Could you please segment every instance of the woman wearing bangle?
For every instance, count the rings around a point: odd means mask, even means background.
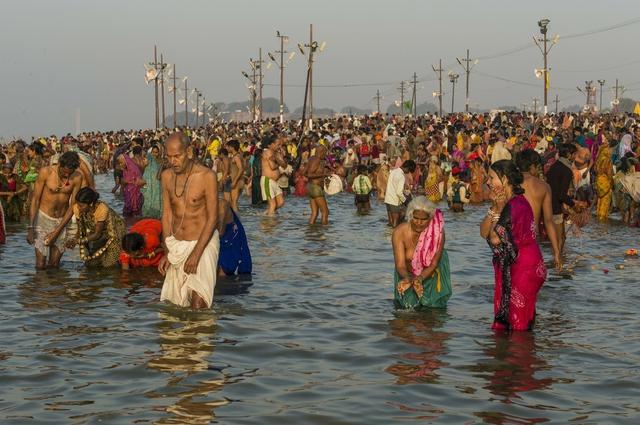
[[[409,221],[398,225],[394,230],[392,240],[395,262],[394,285],[394,296],[396,304],[403,308],[432,307],[445,307],[452,293],[448,255],[444,248],[445,237],[444,230],[444,223],[441,211],[430,201],[425,196],[418,196],[409,203],[407,210],[407,216]]]
[[[493,329],[528,330],[532,328],[535,320],[536,297],[546,277],[546,269],[536,237],[536,229],[533,217],[533,212],[520,187],[524,177],[515,164],[509,160],[499,160],[491,165],[489,173],[489,185],[493,194],[493,204],[481,224],[481,234],[488,242],[493,251],[493,260],[495,276],[494,297],[494,318]]]
[[[125,225],[123,219],[103,202],[98,202],[99,194],[89,187],[85,187],[79,191],[76,197],[76,203],[73,208],[73,212],[78,222],[78,234],[76,239],[68,241],[66,247],[72,249],[77,243],[79,247],[80,257],[88,267],[112,267],[117,265],[118,255],[120,251],[120,241],[125,231]]]

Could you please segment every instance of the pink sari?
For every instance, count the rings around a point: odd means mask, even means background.
[[[496,246],[490,245],[493,251],[493,260],[495,275],[494,300],[494,321],[492,329],[523,330],[531,330],[535,320],[537,294],[546,278],[546,269],[540,249],[537,242],[532,209],[523,195],[517,195],[510,200],[503,210],[495,230],[500,239],[500,244]]]
[[[142,174],[137,164],[125,153],[123,155],[126,165],[125,169],[123,171],[123,180],[125,184],[123,192],[124,194],[124,201],[123,216],[140,216],[143,202],[143,197],[139,183],[142,178]]]

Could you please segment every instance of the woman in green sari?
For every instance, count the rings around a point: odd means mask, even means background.
[[[141,190],[143,194],[144,198],[142,209],[142,216],[144,217],[160,219],[162,210],[162,191],[160,181],[160,174],[162,170],[162,157],[159,145],[154,145],[147,156],[148,164],[144,171],[143,178],[145,185]]]
[[[418,196],[409,203],[407,210],[408,221],[399,225],[394,229],[392,240],[395,262],[394,285],[394,297],[396,305],[402,308],[409,309],[424,307],[444,308],[452,293],[448,254],[444,248],[445,238],[442,212],[433,203],[423,196]]]

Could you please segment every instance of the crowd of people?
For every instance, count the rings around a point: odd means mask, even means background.
[[[241,220],[240,197],[246,196],[251,206],[264,208],[266,215],[274,215],[285,206],[288,195],[309,198],[309,224],[329,225],[330,212],[326,197],[344,191],[353,194],[354,210],[361,214],[370,213],[372,200],[385,204],[389,226],[394,227],[395,299],[401,308],[444,307],[451,294],[451,281],[444,234],[444,214],[438,205],[447,205],[450,214],[461,214],[469,204],[490,204],[480,232],[492,248],[495,273],[495,328],[528,329],[534,323],[536,295],[547,275],[538,242],[548,239],[556,268],[561,268],[568,227],[585,227],[592,215],[605,222],[615,212],[625,225],[638,226],[640,219],[640,120],[633,114],[576,114],[538,115],[530,113],[495,111],[490,113],[408,117],[394,115],[348,116],[315,120],[310,127],[294,121],[218,122],[196,129],[125,131],[35,138],[29,145],[19,139],[0,146],[0,196],[3,221],[27,221],[27,241],[35,246],[37,268],[58,267],[64,251],[78,246],[80,257],[88,267],[156,267],[166,276],[161,297],[183,306],[210,307],[217,274],[251,274],[251,258]],[[93,176],[113,171],[113,193],[123,198],[124,207],[120,214],[99,199]],[[0,243],[4,241],[5,225],[0,220]],[[127,232],[125,220],[132,225]]]

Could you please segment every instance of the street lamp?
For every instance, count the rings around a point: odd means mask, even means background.
[[[548,71],[549,71],[547,59],[548,54],[551,49],[557,42],[559,37],[557,35],[551,40],[547,38],[548,27],[550,20],[546,18],[538,20],[538,24],[542,38],[533,37],[535,43],[539,48],[543,54],[544,66],[542,72],[544,92],[544,114],[547,114],[549,80]],[[551,45],[546,44],[551,41]]]
[[[597,80],[600,86],[600,93],[599,106],[599,110],[601,114],[602,112],[602,103],[603,87],[605,83],[605,80],[603,79],[599,79]]]
[[[452,89],[451,110],[451,114],[453,114],[454,110],[455,90],[455,85],[459,76],[460,75],[453,73],[451,70],[448,75],[449,75],[450,82],[452,83]]]

